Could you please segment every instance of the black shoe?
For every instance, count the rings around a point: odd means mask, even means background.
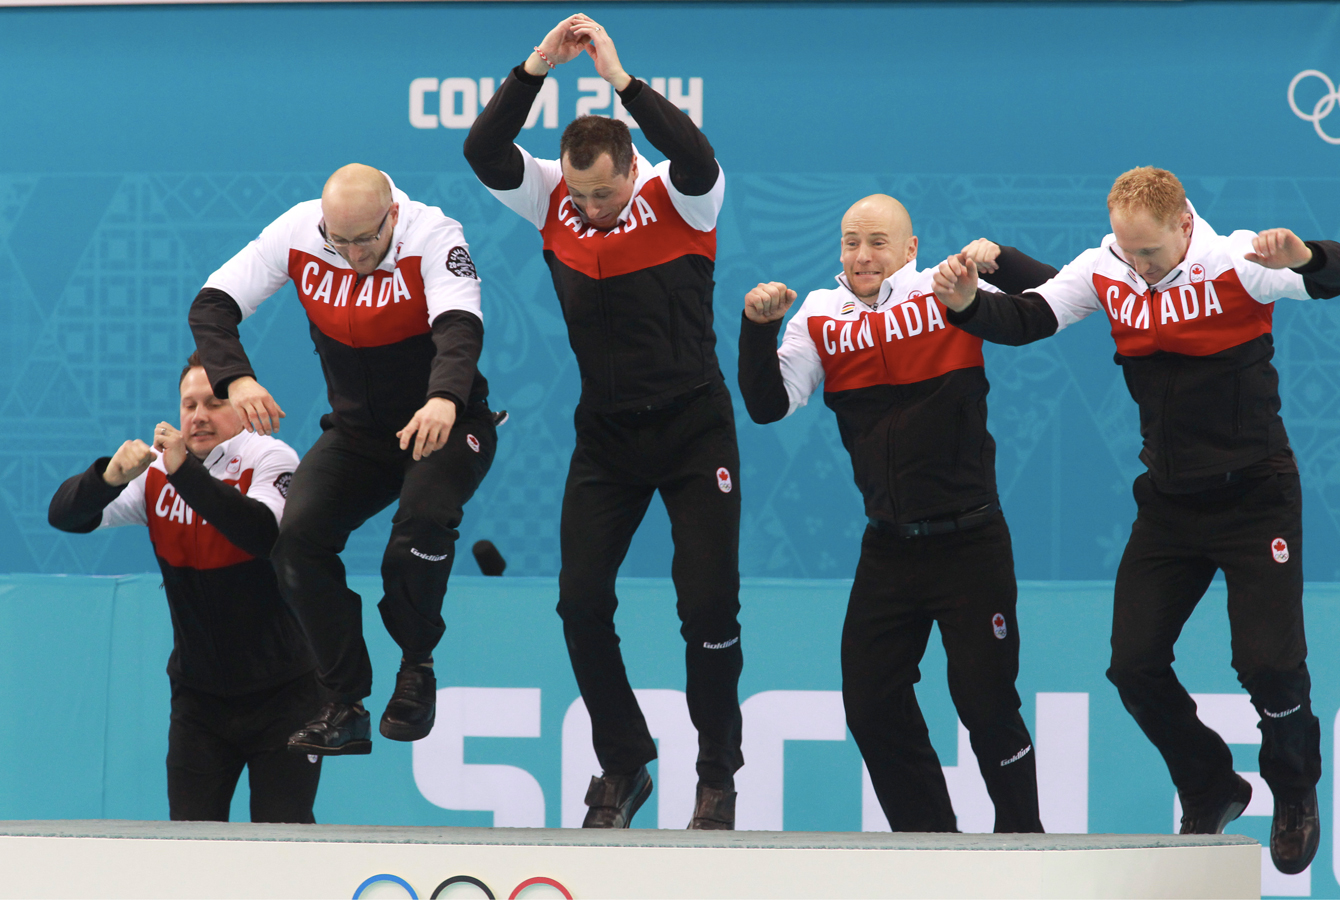
[[[1320,832],[1317,795],[1314,788],[1305,798],[1288,802],[1275,798],[1270,842],[1271,858],[1277,870],[1284,874],[1293,875],[1303,872],[1312,861],[1318,849]]]
[[[1188,805],[1184,803],[1184,810],[1181,822],[1180,834],[1221,834],[1226,825],[1240,816],[1250,802],[1252,791],[1251,785],[1234,772],[1232,784],[1217,796],[1205,802]]]
[[[707,786],[699,783],[697,789],[694,813],[688,826],[688,830],[734,830],[736,792]]]
[[[630,828],[633,817],[652,792],[652,781],[644,765],[631,775],[592,777],[585,800],[588,809],[582,828]]]
[[[380,731],[383,736],[397,741],[414,741],[426,737],[432,730],[435,720],[436,682],[431,663],[411,665],[403,662],[396,679],[396,687],[380,721]]]
[[[288,750],[296,753],[322,755],[362,755],[371,753],[370,728],[370,715],[359,705],[334,702],[324,704],[316,716],[289,738],[287,745]]]

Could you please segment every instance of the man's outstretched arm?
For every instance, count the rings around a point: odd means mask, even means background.
[[[203,365],[215,396],[230,400],[242,416],[249,430],[268,435],[279,429],[280,420],[286,415],[266,389],[257,382],[254,371],[241,342],[238,327],[243,318],[240,306],[228,293],[217,288],[205,287],[198,294],[189,310],[188,321]]]
[[[1304,288],[1309,296],[1315,299],[1331,298],[1340,295],[1340,243],[1333,241],[1304,241],[1289,229],[1278,228],[1261,231],[1252,238],[1252,250],[1242,256],[1246,261],[1267,269],[1278,270],[1287,268],[1302,276]]]
[[[156,458],[155,450],[137,438],[124,442],[112,456],[98,459],[87,470],[66,480],[57,490],[49,504],[48,517],[49,524],[62,531],[73,533],[89,533],[99,528],[106,518],[108,526],[146,522],[143,500],[143,475]],[[127,485],[135,487],[127,493]],[[110,506],[109,515],[103,514]]]
[[[781,420],[790,412],[790,402],[781,368],[777,339],[785,314],[796,298],[796,292],[777,282],[758,285],[746,295],[739,341],[738,378],[742,397],[752,420],[761,425]]]
[[[946,260],[935,273],[933,282],[936,296],[947,306],[950,323],[973,335],[994,343],[1013,345],[1027,344],[1053,335],[1061,328],[1056,313],[1044,296],[1029,290],[1043,283],[1053,283],[1064,274],[1012,248],[1003,248],[981,238]],[[990,278],[1021,293],[1002,293],[982,289],[978,272],[991,272]],[[1078,319],[1088,312],[1079,310]]]
[[[525,175],[524,156],[514,142],[522,129],[549,70],[581,54],[583,43],[574,32],[574,26],[588,19],[580,14],[564,19],[548,33],[523,64],[515,67],[474,122],[464,142],[463,151],[469,165],[483,184],[493,190],[510,191],[521,187]]]

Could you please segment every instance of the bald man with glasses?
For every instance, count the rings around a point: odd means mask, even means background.
[[[371,693],[372,669],[362,633],[361,598],[348,588],[340,555],[351,532],[393,502],[399,502],[382,565],[384,596],[378,605],[384,624],[403,652],[400,672],[379,727],[383,737],[410,742],[426,736],[434,724],[436,688],[432,652],[445,631],[441,610],[464,506],[491,466],[496,444],[495,417],[487,405],[488,383],[477,368],[483,333],[479,281],[460,225],[435,208],[411,200],[377,169],[355,164],[338,169],[327,182],[320,199],[299,203],[262,231],[259,237],[211,275],[191,307],[190,322],[213,391],[231,401],[251,431],[267,435],[278,430],[284,411],[258,380],[239,339],[238,324],[290,280],[310,321],[310,333],[325,374],[331,411],[320,419],[323,432],[293,474],[286,512],[272,556],[282,593],[295,612],[315,652],[325,703],[289,741],[290,751],[323,755],[365,754],[371,751],[370,718],[361,701]]]

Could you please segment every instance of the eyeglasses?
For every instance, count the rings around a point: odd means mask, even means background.
[[[388,219],[391,207],[387,211],[377,228],[376,234],[350,239],[335,237],[328,235],[323,217],[318,224],[318,230],[322,237],[334,247],[343,248],[351,246],[366,247],[372,245],[382,237],[382,232]]]

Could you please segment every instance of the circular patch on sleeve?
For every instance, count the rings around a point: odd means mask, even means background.
[[[1278,563],[1286,563],[1289,558],[1289,550],[1286,541],[1281,537],[1276,537],[1271,544],[1271,549],[1274,560]]]
[[[724,467],[719,467],[716,473],[718,489],[723,493],[730,493],[733,487],[730,472]]]
[[[992,627],[995,638],[1004,640],[1007,636],[1007,625],[1005,617],[1000,613],[995,613],[992,619]]]
[[[478,278],[474,264],[466,248],[462,246],[455,246],[447,253],[446,265],[447,270],[456,276],[474,279]]]

